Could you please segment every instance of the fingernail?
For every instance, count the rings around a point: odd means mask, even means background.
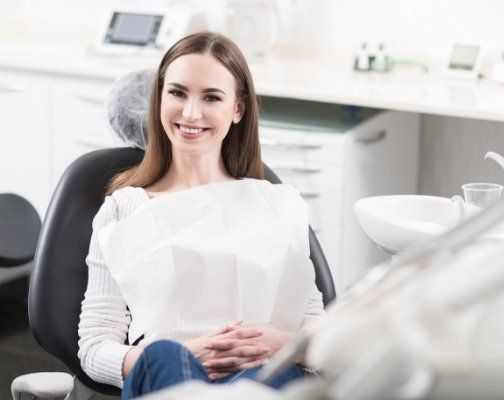
[[[210,380],[215,380],[216,376],[217,375],[210,374],[212,375],[209,375]]]
[[[264,348],[263,346],[261,350],[264,352],[269,352],[271,349],[269,347],[265,346]]]
[[[210,367],[212,364],[209,362],[205,362],[201,364],[205,367]]]

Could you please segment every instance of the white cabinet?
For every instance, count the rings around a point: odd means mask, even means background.
[[[357,221],[353,208],[354,202],[361,198],[376,195],[417,192],[419,144],[419,116],[416,114],[345,107],[284,99],[263,98],[264,116],[260,125],[260,136],[263,161],[275,171],[281,180],[295,185],[309,206],[310,222],[324,251],[332,272],[337,291],[341,292],[360,278],[367,268],[385,259],[384,253],[375,247],[363,233]]]
[[[33,78],[27,75],[11,73],[0,71],[0,119],[2,125],[0,129],[0,193],[10,192],[19,194],[28,199],[43,217],[49,199],[50,173],[48,166],[50,162],[50,140],[49,121],[50,95],[49,86],[46,81]]]
[[[70,79],[56,81],[52,86],[52,96],[51,119],[53,123],[53,132],[52,183],[54,188],[64,171],[73,160],[86,153],[97,149],[118,146],[114,140],[105,115],[105,102],[106,96],[110,89],[111,82],[105,81]]]
[[[116,146],[105,116],[105,98],[113,81],[106,80],[73,78],[7,70],[0,70],[0,113],[2,124],[0,131],[0,193],[9,192],[20,194],[32,203],[43,218],[57,182],[68,165],[79,156],[96,149]]]

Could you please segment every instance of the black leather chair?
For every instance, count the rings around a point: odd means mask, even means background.
[[[0,268],[5,267],[16,267],[27,263],[33,259],[41,227],[41,220],[35,208],[24,198],[16,194],[10,193],[2,193],[0,196]]]
[[[114,174],[138,163],[143,155],[143,151],[131,148],[116,148],[95,151],[87,154],[74,161],[61,178],[50,203],[42,229],[35,257],[35,266],[30,286],[28,307],[31,329],[38,343],[46,350],[65,364],[80,382],[93,391],[111,395],[120,393],[117,388],[94,382],[82,370],[77,356],[78,346],[78,335],[77,331],[81,306],[87,283],[87,267],[85,262],[92,232],[92,220],[104,199],[105,185]],[[316,283],[323,296],[325,305],[335,298],[335,292],[332,278],[325,258],[314,234],[310,229],[310,244],[311,258],[316,268]],[[281,182],[269,168],[265,167],[267,179],[275,184]]]

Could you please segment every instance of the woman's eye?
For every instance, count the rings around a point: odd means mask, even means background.
[[[184,93],[182,91],[173,89],[171,91],[170,89],[168,93],[176,97],[183,97],[184,95]]]
[[[207,95],[205,98],[206,101],[212,102],[221,101],[220,97],[212,95]]]

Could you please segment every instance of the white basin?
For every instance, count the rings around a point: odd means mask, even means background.
[[[432,238],[443,233],[462,221],[464,212],[472,215],[477,210],[474,206],[470,208],[465,204],[463,212],[457,203],[448,198],[431,196],[411,195],[393,195],[364,198],[356,202],[354,208],[359,222],[366,235],[378,246],[387,252],[393,254],[400,252],[412,244]]]

